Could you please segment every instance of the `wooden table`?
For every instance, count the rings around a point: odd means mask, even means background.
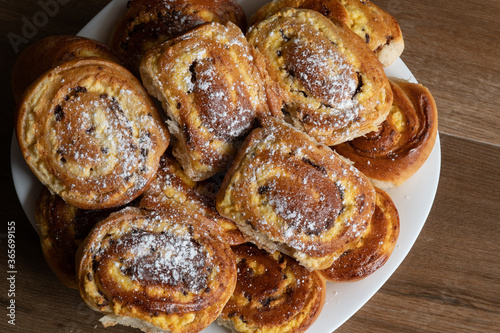
[[[432,91],[438,105],[442,158],[441,176],[435,202],[422,232],[410,253],[396,272],[373,298],[336,332],[500,332],[500,62],[498,58],[500,1],[388,0],[377,0],[376,4],[393,14],[399,22],[404,34],[406,47],[402,58],[418,80]],[[41,26],[34,31],[25,31],[29,43],[53,34],[76,34],[109,0],[89,0],[85,1],[57,0],[59,8],[44,20],[41,4],[55,1],[2,1],[0,10],[1,40],[1,74],[2,113],[6,118],[0,122],[1,149],[0,192],[2,230],[0,257],[0,299],[1,303],[0,332],[137,332],[123,327],[104,329],[98,322],[99,315],[87,308],[76,291],[63,288],[48,267],[41,253],[37,236],[27,219],[17,199],[10,171],[10,145],[13,128],[14,102],[10,92],[10,69],[16,56],[15,48],[6,36],[11,32],[22,36],[24,21],[37,19]],[[9,302],[7,272],[7,223],[15,220],[16,235],[16,327],[7,324],[6,309]],[[26,46],[19,41],[18,48]]]

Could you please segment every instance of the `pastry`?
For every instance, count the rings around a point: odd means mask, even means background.
[[[249,25],[251,26],[265,19],[283,9],[289,7],[299,9],[307,9],[316,11],[328,18],[341,21],[346,24],[349,22],[349,14],[344,6],[340,2],[339,0],[326,0],[321,1],[317,0],[273,0],[258,9],[256,13],[250,18]]]
[[[404,42],[401,30],[395,18],[374,4],[369,0],[339,0],[344,6],[349,14],[349,19],[348,26],[367,43],[369,47],[376,55],[379,60],[384,66],[388,66],[394,62],[402,53],[404,49]]]
[[[111,38],[110,44],[112,49],[129,62],[132,71],[138,70],[142,56],[152,47],[186,32],[192,28],[203,23],[214,21],[224,24],[230,21],[239,26],[242,30],[246,29],[246,17],[241,7],[236,0],[218,0],[214,1],[198,0],[191,1],[183,0],[133,0],[128,2],[128,10],[116,26]]]
[[[147,207],[153,209],[164,206],[169,203],[175,202],[202,215],[206,219],[203,219],[214,234],[218,235],[230,245],[237,245],[245,242],[245,239],[233,221],[227,219],[221,216],[217,211],[215,205],[215,201],[219,185],[212,179],[196,182],[192,180],[185,174],[177,160],[168,152],[162,156],[158,170],[155,177],[144,192],[139,206]]]
[[[375,191],[368,179],[329,148],[318,143],[304,133],[297,130],[283,121],[275,118],[266,118],[264,127],[256,129],[248,136],[225,177],[217,198],[217,208],[220,214],[236,222],[237,226],[250,241],[272,253],[277,250],[291,256],[310,270],[328,268],[345,250],[348,245],[358,240],[373,214],[375,203]]]
[[[398,238],[400,225],[398,211],[389,195],[382,190],[376,188],[377,196],[375,211],[371,220],[359,241],[346,251],[328,268],[319,272],[328,280],[336,282],[347,282],[359,280],[371,274],[384,265],[392,253]]]
[[[217,318],[234,290],[236,282],[236,270],[234,256],[229,246],[204,229],[199,227],[199,222],[185,210],[152,211],[133,207],[129,207],[112,214],[105,220],[96,225],[77,252],[77,260],[79,287],[81,295],[89,307],[106,315],[101,321],[105,327],[119,324],[135,327],[147,332],[169,332],[184,333],[201,331]]]
[[[17,136],[21,151],[28,165],[40,181],[69,204],[84,209],[101,209],[124,205],[140,195],[157,170],[160,157],[168,146],[169,133],[151,99],[135,77],[124,68],[113,62],[93,58],[68,61],[42,75],[26,92],[18,110],[17,125]]]
[[[167,123],[173,136],[173,154],[179,161],[188,177],[196,181],[203,180],[226,170],[243,139],[256,125],[260,117],[270,114],[265,93],[259,72],[255,66],[253,52],[239,28],[230,22],[226,26],[213,22],[202,25],[179,37],[168,41],[152,49],[145,55],[141,64],[141,77],[150,94],[160,100],[169,119]]]
[[[251,25],[261,21],[286,7],[316,10],[334,22],[338,20],[346,24],[354,32],[363,39],[368,46],[376,55],[379,60],[384,66],[388,66],[394,62],[401,54],[404,48],[404,42],[400,28],[395,18],[374,4],[369,0],[330,0],[326,1],[312,0],[275,0],[265,5],[258,10],[250,20]]]
[[[364,42],[340,21],[334,23],[319,13],[311,10],[287,8],[252,26],[247,35],[250,44],[254,46],[262,53],[267,71],[274,82],[274,88],[282,100],[282,111],[286,120],[324,144],[332,145],[344,142],[372,131],[386,118],[392,103],[392,94],[389,82],[380,63]]]
[[[432,151],[437,135],[438,122],[437,109],[434,99],[428,89],[421,85],[397,79],[391,79],[391,85],[394,96],[394,101],[389,115],[378,130],[361,137],[334,147],[337,152],[352,161],[357,168],[370,178],[378,187],[385,188],[401,185],[423,165]]]
[[[77,289],[77,281],[75,273],[75,255],[77,250],[94,225],[108,216],[114,211],[113,209],[99,210],[83,210],[67,204],[59,197],[53,194],[44,186],[36,202],[35,217],[40,239],[42,251],[49,266],[63,284],[67,287]]]
[[[232,247],[236,258],[238,275],[235,291],[227,303],[217,321],[221,325],[228,327],[234,332],[268,332],[297,333],[306,331],[314,322],[321,311],[325,298],[325,281],[317,271],[310,272],[299,264],[292,258],[278,252],[270,254],[249,244]]]
[[[49,36],[38,41],[25,49],[17,58],[12,70],[11,77],[11,84],[14,97],[16,104],[20,102],[22,94],[30,84],[34,82],[37,78],[47,71],[67,61],[77,58],[84,58],[95,57],[117,62],[121,63],[119,57],[107,46],[97,41],[83,37],[68,35],[62,35],[60,36]]]

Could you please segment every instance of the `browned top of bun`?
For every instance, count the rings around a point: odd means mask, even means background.
[[[379,130],[334,147],[337,152],[354,162],[355,166],[372,179],[376,181],[378,186],[387,187],[401,185],[423,165],[432,151],[437,135],[438,122],[437,109],[434,99],[428,89],[421,85],[397,79],[391,79],[391,86],[393,91],[394,99],[390,113],[379,129]]]
[[[219,323],[238,332],[279,332],[296,333],[306,331],[314,322],[323,307],[325,294],[325,282],[319,273],[315,271],[308,271],[292,258],[279,252],[270,254],[248,243],[232,248],[236,258],[238,275],[236,288],[218,320]]]
[[[374,214],[362,236],[358,242],[354,244],[335,261],[329,268],[320,271],[323,276],[328,280],[338,282],[342,282],[355,281],[366,277],[374,272],[386,263],[392,253],[398,239],[400,226],[399,215],[396,207],[389,195],[381,189],[376,188],[377,194],[376,206]]]
[[[62,63],[77,58],[82,58],[95,57],[121,63],[120,58],[105,45],[97,41],[83,37],[68,35],[63,35],[59,36],[50,36],[38,41],[25,49],[17,58],[12,70],[11,76],[12,88],[15,100],[19,104],[21,96],[28,86],[36,80],[40,75]]]
[[[133,71],[137,71],[142,57],[149,49],[165,41],[183,34],[192,28],[202,23],[215,21],[224,24],[230,21],[239,26],[243,31],[246,27],[246,17],[240,5],[234,0],[219,0],[215,1],[205,0],[195,0],[191,1],[179,0],[133,0],[128,2],[128,9],[126,13],[116,26],[111,39],[111,48],[128,61]]]
[[[310,137],[278,119],[270,118],[265,120],[265,127],[254,130],[247,138],[225,177],[217,198],[217,210],[224,216],[235,221],[242,232],[253,242],[271,252],[277,249],[288,254],[310,269],[319,269],[328,267],[345,249],[348,244],[357,240],[366,226],[374,210],[375,192],[368,179],[327,147],[316,142]]]
[[[342,22],[330,20],[314,10],[286,8],[251,27],[247,33],[248,42],[258,49],[263,56],[266,69],[273,81],[273,86],[282,101],[282,110],[286,120],[324,144],[332,145],[344,142],[372,131],[387,117],[392,101],[392,94],[388,80],[380,63],[364,42]]]
[[[77,252],[77,263],[80,293],[84,300],[92,309],[117,316],[134,318],[160,329],[184,333],[201,331],[217,318],[233,291],[236,283],[236,270],[234,257],[230,247],[202,227],[197,220],[190,212],[178,206],[170,209],[153,211],[137,208],[127,208],[112,214],[93,229]]]
[[[126,204],[140,195],[157,170],[159,161],[169,142],[169,134],[155,105],[138,80],[123,67],[113,62],[95,58],[69,60],[47,72],[28,88],[18,109],[17,136],[21,151],[28,165],[41,182],[71,205],[85,209],[98,209],[114,207]]]

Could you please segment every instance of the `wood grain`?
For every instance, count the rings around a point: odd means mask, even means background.
[[[498,22],[500,2],[425,0],[375,0],[376,4],[393,14],[400,22],[405,38],[406,48],[402,57],[417,79],[431,90],[438,104],[441,139],[442,159],[441,177],[436,199],[427,222],[409,255],[395,273],[376,295],[336,332],[356,332],[497,332],[500,325],[500,241],[500,130],[499,109],[500,64],[496,51],[500,33]],[[120,327],[104,329],[98,321],[99,315],[88,309],[76,291],[64,288],[47,266],[41,252],[38,239],[20,206],[12,182],[9,159],[15,107],[10,91],[10,70],[16,55],[7,37],[10,32],[21,33],[24,17],[30,18],[41,9],[37,0],[27,1],[2,1],[0,8],[1,95],[4,116],[0,124],[0,185],[1,219],[3,227],[0,237],[0,304],[3,310],[0,322],[0,332],[138,332],[132,329]],[[75,34],[110,0],[70,1],[36,33],[30,42],[55,34]],[[8,221],[16,221],[16,326],[9,325],[5,315],[8,301],[6,225]]]

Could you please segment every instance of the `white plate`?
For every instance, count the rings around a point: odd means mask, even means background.
[[[435,197],[439,179],[441,159],[440,141],[438,136],[432,153],[422,168],[401,186],[388,191],[396,205],[400,216],[401,225],[399,238],[393,253],[385,265],[371,275],[361,281],[349,283],[327,283],[326,300],[323,311],[308,332],[329,333],[335,330],[347,320],[373,296],[399,266],[410,250],[418,236],[426,220]],[[35,202],[42,186],[29,169],[23,158],[14,136],[11,147],[11,162],[14,184],[21,204],[31,223],[35,226],[34,211]],[[80,31],[79,35],[95,39],[107,43],[108,39],[115,24],[125,11],[127,0],[113,0]],[[405,79],[416,82],[410,71],[399,58],[395,63],[386,69],[386,75]],[[268,0],[239,0],[247,15],[251,15]],[[229,332],[225,329],[212,323],[203,333]]]

